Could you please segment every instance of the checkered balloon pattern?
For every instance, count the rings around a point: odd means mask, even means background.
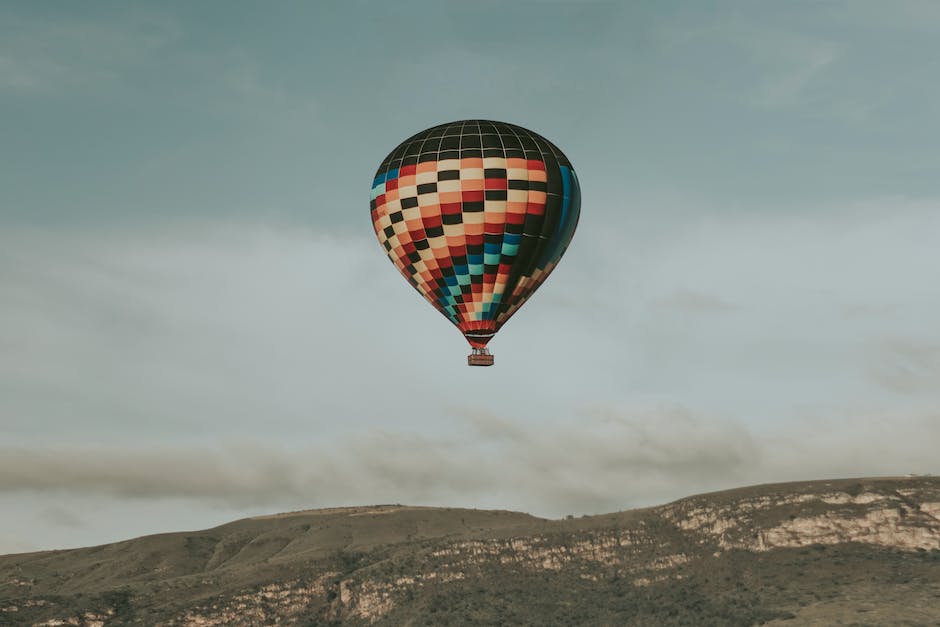
[[[577,225],[580,209],[580,188],[571,164],[560,150],[540,135],[516,125],[492,121],[466,120],[436,126],[408,138],[385,158],[374,177],[371,198],[371,216],[378,240],[402,275],[423,297],[460,329],[473,348],[482,348],[552,272],[568,246]]]

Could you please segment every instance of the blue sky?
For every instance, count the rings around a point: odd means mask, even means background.
[[[397,502],[520,509],[547,516],[606,511],[656,503],[702,490],[805,478],[940,471],[934,445],[940,438],[940,277],[939,107],[940,9],[934,2],[568,2],[541,0],[525,2],[121,3],[7,3],[0,13],[0,327],[0,510],[0,552],[91,544],[153,532],[202,527],[256,513],[356,503]],[[470,117],[503,120],[531,128],[563,148],[578,172],[584,198],[580,228],[560,268],[492,344],[496,368],[468,370],[462,337],[402,281],[377,245],[367,217],[369,182],[381,159],[404,138],[437,123]]]

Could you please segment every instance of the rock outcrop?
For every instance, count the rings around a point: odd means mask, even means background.
[[[691,497],[660,507],[553,522],[516,513],[389,506],[303,512],[247,520],[199,533],[155,536],[102,547],[0,557],[0,624],[99,626],[133,624],[179,626],[409,622],[516,616],[520,622],[542,622],[540,616],[600,617],[627,624],[652,620],[681,623],[690,616],[712,617],[717,624],[749,624],[780,619],[797,620],[832,600],[818,596],[825,590],[836,598],[882,577],[898,599],[896,611],[911,620],[940,615],[940,478],[913,477],[812,482],[763,486]],[[851,574],[863,561],[868,569],[862,580]],[[504,604],[510,589],[520,605]]]

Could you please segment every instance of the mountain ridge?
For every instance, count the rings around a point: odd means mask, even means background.
[[[591,516],[545,519],[518,512],[389,504],[280,513],[242,519],[200,531],[160,534],[91,547],[0,556],[0,624],[143,625],[475,624],[754,624],[765,623],[810,624],[844,615],[866,623],[940,624],[940,477],[904,476],[765,484],[690,496],[664,505]]]

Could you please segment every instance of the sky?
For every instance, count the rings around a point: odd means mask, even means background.
[[[940,122],[940,5],[932,1],[620,2],[542,0],[133,3],[96,1],[0,4],[0,512],[0,553],[86,546],[160,532],[205,528],[246,516],[321,507],[387,503],[513,509],[548,517],[599,513],[657,504],[695,493],[760,483],[855,476],[940,472],[940,325]],[[398,143],[424,128],[464,118],[496,119],[530,128],[557,144],[571,160],[582,184],[582,221],[559,268],[492,342],[494,368],[467,368],[468,346],[457,330],[404,283],[375,239],[367,213],[371,180],[380,162]]]

